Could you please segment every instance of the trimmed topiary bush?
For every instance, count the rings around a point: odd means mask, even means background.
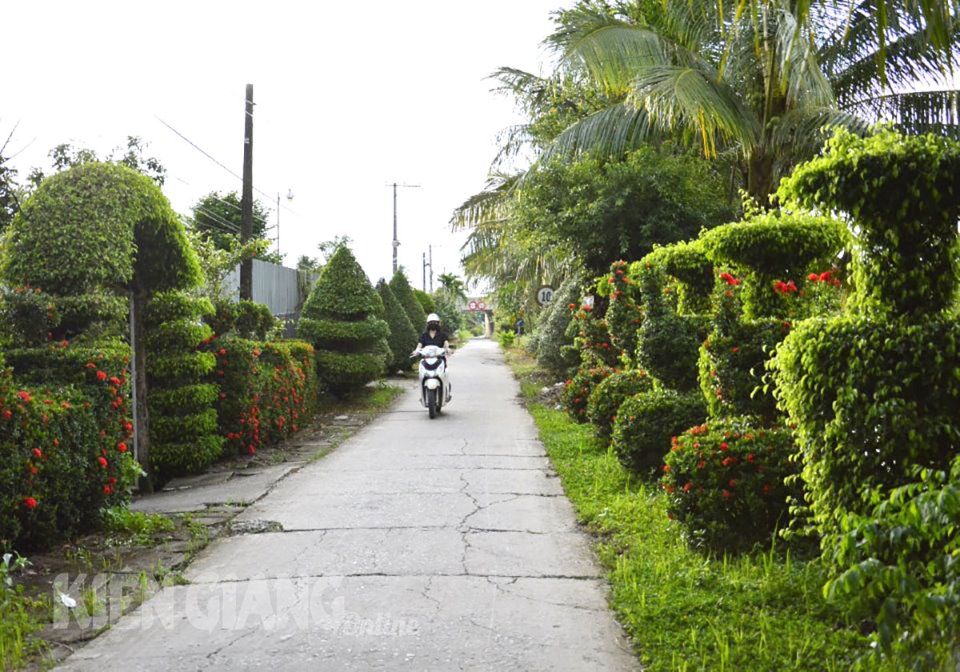
[[[571,379],[567,380],[561,395],[561,403],[571,418],[580,423],[587,423],[587,405],[593,390],[602,381],[614,373],[613,369],[601,363],[595,366],[582,366]]]
[[[579,280],[572,276],[562,282],[554,294],[553,301],[541,317],[537,327],[537,349],[536,356],[538,365],[556,377],[562,376],[576,363],[570,361],[563,350],[564,346],[572,346],[573,338],[566,335],[572,320],[572,313],[579,304],[580,294]]]
[[[720,553],[748,551],[757,545],[768,545],[776,529],[786,526],[789,519],[787,502],[799,497],[799,485],[786,485],[785,480],[797,472],[797,464],[791,460],[793,449],[793,434],[785,428],[766,428],[747,417],[730,417],[693,427],[673,438],[671,448],[664,459],[662,483],[668,497],[668,514],[683,527],[685,535],[692,545]]]
[[[639,304],[640,295],[638,286],[629,276],[627,262],[617,261],[612,264],[610,273],[607,277],[605,290],[610,302],[606,315],[606,319],[612,345],[619,352],[622,359],[628,364],[635,354],[637,343],[637,333],[642,320],[643,311]]]
[[[663,272],[650,266],[641,270],[641,290],[643,297],[644,317],[638,333],[636,360],[638,365],[669,388],[683,391],[694,389],[697,384],[697,364],[699,348],[706,335],[707,318],[700,316],[680,316],[664,298],[663,291],[665,287]]]
[[[317,370],[321,385],[335,395],[341,396],[380,377],[391,351],[386,341],[389,331],[387,324],[382,318],[384,311],[383,303],[347,246],[341,245],[329,259],[303,308],[297,328],[298,336],[315,346]]]
[[[414,296],[420,304],[423,311],[424,311],[425,315],[431,313],[436,312],[436,306],[433,297],[425,291],[417,289],[413,289]]]
[[[386,367],[389,373],[399,370],[409,370],[411,366],[411,360],[408,354],[413,351],[418,341],[419,333],[415,330],[402,306],[397,300],[389,286],[383,278],[378,283],[376,288],[384,305],[385,317],[390,331],[388,342],[392,356]]]
[[[750,319],[788,316],[799,285],[810,271],[830,267],[848,239],[844,225],[836,220],[804,214],[764,213],[743,221],[721,226],[703,233],[700,238],[701,244],[709,259],[718,265],[728,265],[739,274],[744,274],[743,295],[744,319]]]
[[[658,247],[643,259],[642,262],[661,269],[665,274],[675,279],[677,283],[678,295],[677,312],[683,315],[705,314],[710,312],[710,297],[715,284],[714,265],[706,255],[702,241],[695,240]]]
[[[413,290],[402,268],[399,268],[394,274],[389,283],[391,289],[398,302],[402,305],[418,337],[424,331],[426,324],[426,318],[427,314],[424,310],[414,294]]]
[[[646,476],[656,473],[662,464],[664,455],[669,451],[672,438],[691,426],[699,424],[704,420],[706,413],[702,396],[697,392],[679,392],[667,389],[657,389],[630,397],[619,408],[614,425],[612,440],[612,446],[622,464],[633,473]]]
[[[593,426],[598,437],[606,440],[610,438],[618,410],[625,400],[640,393],[650,391],[653,386],[651,378],[645,371],[638,369],[633,369],[626,371],[617,371],[603,380],[594,388],[589,397],[587,405],[587,417]]]
[[[579,354],[582,365],[590,366],[601,365],[612,368],[621,366],[620,353],[612,344],[606,320],[597,317],[593,308],[585,304],[573,314],[573,320],[567,333],[574,332],[573,343],[573,349]]]
[[[205,299],[198,299],[179,292],[156,293],[151,299],[144,314],[147,352],[150,358],[147,365],[149,395],[151,454],[153,467],[162,480],[174,475],[200,472],[220,457],[223,440],[218,431],[217,413],[214,403],[218,393],[216,385],[206,382],[216,365],[215,358],[210,353],[198,351],[198,347],[212,338],[213,332],[202,320],[203,316],[213,314],[213,306]]]

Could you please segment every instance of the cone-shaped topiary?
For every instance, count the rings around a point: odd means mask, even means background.
[[[377,378],[382,372],[390,352],[386,339],[390,330],[383,319],[384,307],[382,300],[347,246],[342,244],[330,258],[304,305],[297,329],[299,337],[315,345],[318,375],[323,385],[335,395],[342,396],[351,390]]]
[[[426,325],[426,314],[420,303],[414,294],[409,282],[402,269],[398,269],[395,273],[389,284],[395,296],[406,312],[409,319],[414,329],[418,335],[422,333]]]
[[[376,288],[384,304],[385,318],[390,330],[388,342],[393,356],[388,363],[387,367],[389,371],[393,371],[410,368],[410,360],[408,355],[416,346],[418,339],[418,335],[402,306],[398,301],[386,281],[382,278],[378,283]]]

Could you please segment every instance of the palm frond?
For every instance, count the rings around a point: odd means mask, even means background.
[[[604,158],[617,158],[651,140],[656,134],[646,110],[629,103],[624,102],[609,107],[586,117],[567,128],[546,148],[537,163],[547,163],[559,157],[570,158],[589,153]]]
[[[701,138],[705,156],[711,157],[716,155],[718,145],[725,140],[736,140],[748,152],[757,141],[760,128],[755,112],[746,107],[738,94],[723,81],[719,81],[709,73],[695,68],[668,65],[645,67],[638,70],[632,101],[646,110],[653,123],[666,130],[689,128],[696,129]]]
[[[911,133],[933,133],[960,139],[960,89],[951,89],[886,93],[862,99],[852,106],[865,118],[871,121],[892,121],[904,131]]]
[[[493,173],[488,178],[484,190],[469,197],[454,212],[450,221],[451,227],[454,231],[480,227],[486,224],[499,222],[505,219],[505,211],[508,201],[522,174],[513,174]]]

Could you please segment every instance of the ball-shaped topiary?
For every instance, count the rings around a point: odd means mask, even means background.
[[[335,395],[342,396],[382,375],[390,350],[386,340],[390,329],[382,318],[384,311],[383,302],[347,246],[342,244],[329,259],[303,307],[297,329],[298,337],[313,344],[316,349],[317,372],[322,385]]]
[[[390,287],[385,280],[381,279],[378,283],[376,288],[384,304],[385,318],[390,330],[388,341],[392,355],[387,366],[388,370],[392,372],[409,369],[411,365],[409,354],[416,346],[418,339],[418,333],[414,328],[401,304],[397,300]]]
[[[692,426],[702,423],[706,415],[703,397],[697,392],[679,392],[667,389],[656,389],[629,397],[619,408],[614,425],[612,447],[623,465],[638,475],[649,476],[656,473],[662,464],[664,455],[669,451],[672,438]]]
[[[398,302],[403,306],[412,325],[418,336],[423,333],[426,326],[426,318],[427,314],[416,297],[403,269],[399,268],[394,274],[389,283],[391,289]]]
[[[587,404],[592,392],[599,383],[614,373],[613,369],[601,363],[592,366],[586,365],[582,366],[572,378],[566,381],[561,396],[561,403],[572,419],[579,423],[587,423]]]
[[[625,400],[638,394],[652,390],[653,384],[650,376],[644,371],[640,369],[630,369],[632,370],[615,372],[597,385],[590,394],[587,405],[587,417],[593,426],[598,437],[605,439],[609,439],[612,433],[617,412]]]

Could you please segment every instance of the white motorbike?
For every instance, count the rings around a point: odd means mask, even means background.
[[[420,398],[421,405],[427,408],[431,419],[435,418],[441,411],[442,407],[450,402],[452,398],[450,385],[446,369],[446,361],[444,348],[432,345],[426,345],[418,352],[413,353],[412,357],[420,356],[419,368]]]

